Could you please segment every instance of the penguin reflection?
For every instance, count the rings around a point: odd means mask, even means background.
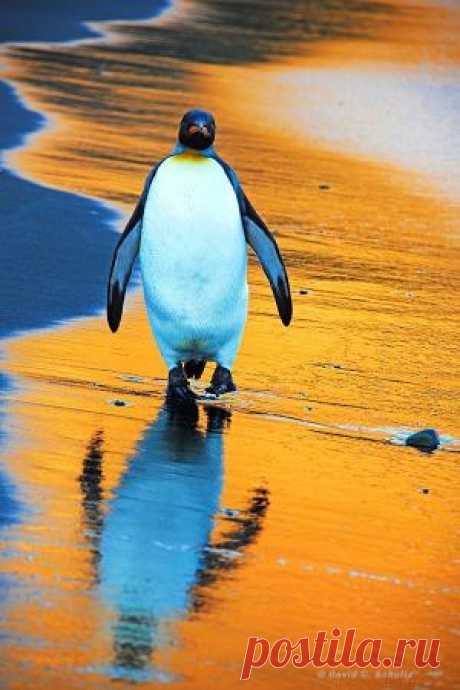
[[[94,433],[87,446],[87,451],[83,461],[82,472],[78,479],[82,496],[83,520],[83,526],[89,548],[93,575],[93,584],[98,582],[98,565],[100,557],[99,545],[103,524],[103,510],[102,506],[103,492],[102,486],[103,478],[103,431],[99,429]]]
[[[168,643],[168,623],[185,617],[189,610],[205,610],[209,602],[209,588],[223,573],[237,567],[241,561],[233,556],[254,541],[262,527],[269,501],[268,490],[262,487],[252,490],[248,508],[222,515],[222,519],[229,525],[217,542],[209,543],[215,516],[218,510],[223,480],[223,428],[230,423],[230,413],[216,407],[205,408],[207,424],[205,432],[198,427],[199,408],[193,405],[184,410],[165,407],[148,429],[128,467],[106,512],[102,508],[103,433],[99,431],[91,438],[79,480],[82,493],[83,518],[91,552],[94,571],[93,583],[98,583],[101,595],[116,617],[112,632],[114,657],[110,674],[135,680],[150,675],[154,650]]]
[[[167,623],[184,617],[189,606],[190,593],[202,564],[202,553],[209,540],[215,514],[218,509],[223,477],[223,427],[230,419],[229,413],[220,409],[207,409],[207,428],[205,433],[198,428],[198,407],[190,406],[184,410],[163,408],[140,443],[114,496],[104,523],[100,544],[100,586],[103,599],[116,613],[117,619],[114,629],[114,670],[118,674],[131,676],[148,670],[153,650],[167,642]]]

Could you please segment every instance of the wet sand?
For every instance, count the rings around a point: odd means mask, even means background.
[[[209,3],[186,3],[155,22],[117,27],[114,40],[72,47],[9,48],[9,76],[36,109],[53,113],[57,125],[10,158],[23,172],[44,183],[118,203],[123,210],[134,200],[149,164],[169,146],[180,111],[199,100],[217,113],[220,153],[237,168],[250,198],[275,230],[288,265],[294,297],[294,324],[283,330],[261,270],[250,264],[250,319],[234,372],[240,392],[218,410],[199,409],[199,418],[169,418],[162,408],[166,371],[152,342],[139,292],[133,291],[120,333],[111,335],[102,316],[4,342],[3,368],[14,384],[2,413],[4,462],[24,509],[20,521],[5,528],[2,676],[8,688],[109,688],[117,678],[151,688],[169,680],[177,688],[235,688],[248,635],[296,638],[322,630],[357,628],[360,637],[382,637],[386,654],[400,637],[440,637],[442,666],[433,676],[424,671],[392,682],[397,687],[459,687],[457,523],[458,387],[456,374],[459,292],[458,199],[441,194],[417,166],[399,167],[371,151],[353,150],[315,135],[315,121],[328,114],[328,101],[309,106],[315,92],[302,95],[311,131],[287,126],[295,120],[291,91],[277,90],[277,80],[300,71],[361,65],[400,73],[420,64],[422,41],[438,66],[457,64],[454,47],[441,57],[440,46],[453,46],[449,32],[458,16],[447,9],[388,4],[357,12],[345,26],[340,8],[298,28],[299,4],[287,3],[284,40],[270,35],[270,17],[245,39],[246,52],[216,47],[215,26],[226,19],[226,37],[236,36],[234,5],[226,2],[209,19]],[[255,688],[389,688],[390,680],[373,676],[335,681],[312,670],[266,668],[253,674]],[[439,428],[445,442],[433,456],[399,445],[410,430],[431,426]],[[201,17],[199,44],[193,40],[193,17]],[[402,50],[404,32],[414,51]],[[332,29],[323,37],[321,21]],[[408,659],[404,671],[416,673]]]

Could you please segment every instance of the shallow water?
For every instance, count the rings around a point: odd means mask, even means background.
[[[405,663],[408,677],[396,680],[370,676],[336,681],[313,670],[263,668],[253,673],[252,686],[268,688],[372,688],[459,687],[458,659],[458,386],[456,373],[459,293],[458,198],[439,194],[433,177],[419,178],[417,165],[399,168],[389,145],[381,152],[359,138],[360,146],[320,137],[325,122],[335,123],[334,106],[320,95],[334,84],[337,56],[350,76],[368,68],[397,76],[419,65],[421,36],[442,67],[438,46],[449,43],[451,25],[438,7],[371,3],[254,3],[254,13],[241,16],[241,2],[185,2],[156,21],[118,26],[110,39],[74,46],[8,48],[8,74],[34,108],[54,114],[55,126],[9,157],[9,162],[38,181],[121,204],[133,203],[149,164],[169,148],[180,111],[198,101],[216,112],[220,153],[237,167],[250,198],[275,230],[291,275],[295,314],[292,327],[283,329],[261,270],[250,263],[251,304],[247,333],[234,371],[240,392],[221,405],[172,416],[164,407],[165,368],[152,343],[139,292],[131,293],[121,330],[115,337],[98,316],[4,341],[3,367],[12,385],[2,389],[2,460],[14,498],[14,518],[3,525],[0,674],[6,688],[105,688],[137,682],[141,687],[236,688],[249,635],[296,638],[323,630],[358,628],[359,637],[382,637],[388,654],[399,637],[440,637],[442,665],[433,675]],[[295,107],[306,116],[308,130],[297,127],[288,84],[295,70],[314,70],[329,63],[326,81],[298,96]],[[408,432],[434,426],[443,436],[440,450],[429,456],[400,444]],[[348,105],[353,136],[364,117],[360,99]],[[415,50],[400,56],[398,42],[405,31]],[[431,20],[433,28],[427,44],[425,26]]]
[[[438,191],[458,202],[460,194],[460,181],[457,152],[460,148],[460,73],[457,68],[441,69],[436,64],[424,63],[415,69],[371,68],[355,67],[293,70],[291,75],[282,70],[274,83],[278,96],[279,109],[274,105],[275,113],[286,131],[294,120],[307,137],[313,135],[327,146],[391,163],[421,174],[437,185]]]

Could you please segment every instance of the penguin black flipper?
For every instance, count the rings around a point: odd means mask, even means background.
[[[219,156],[215,155],[215,159],[223,168],[234,189],[238,202],[243,225],[247,242],[255,252],[270,283],[277,306],[280,318],[284,325],[288,326],[292,318],[293,312],[289,281],[284,262],[274,236],[260,217],[245,194],[234,170]]]
[[[153,179],[162,160],[150,172],[146,179],[142,193],[130,218],[123,232],[116,245],[113,256],[107,288],[107,318],[111,331],[116,332],[119,326],[121,319],[126,289],[130,278],[135,260],[139,251],[144,209],[149,189]]]
[[[293,312],[289,281],[284,262],[275,239],[242,190],[245,212],[242,216],[246,240],[256,254],[270,283],[282,323],[286,326],[290,324]]]

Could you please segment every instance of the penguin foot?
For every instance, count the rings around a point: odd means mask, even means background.
[[[169,371],[168,380],[168,385],[166,398],[168,403],[183,405],[194,405],[197,395],[190,389],[187,379],[183,370],[182,365],[178,365]]]
[[[217,397],[223,394],[237,390],[232,377],[231,371],[224,367],[218,365],[215,370],[211,380],[211,385],[206,390],[207,394]]]
[[[185,362],[184,365],[185,374],[188,379],[193,378],[200,379],[205,368],[206,364],[206,360],[192,359]]]

